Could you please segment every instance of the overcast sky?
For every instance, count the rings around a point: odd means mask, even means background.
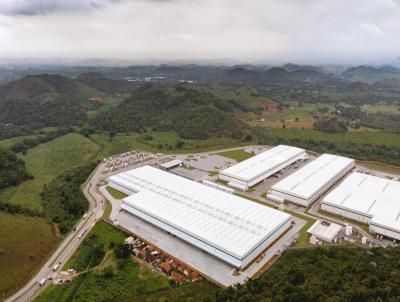
[[[371,63],[395,61],[400,57],[400,0],[126,0],[0,0],[0,58],[20,58],[24,57],[111,58],[146,60],[234,59],[245,62],[349,63]]]

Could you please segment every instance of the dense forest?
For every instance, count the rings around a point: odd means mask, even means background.
[[[32,177],[27,171],[25,165],[24,161],[18,158],[14,153],[9,150],[0,147],[0,189],[3,189],[9,186],[12,186],[20,184],[23,181]]]
[[[60,230],[64,233],[69,231],[74,225],[76,220],[86,212],[88,208],[88,202],[81,189],[81,185],[85,182],[97,164],[96,162],[80,167],[72,171],[58,177],[50,183],[44,186],[42,193],[42,200],[45,216],[49,217],[52,221],[60,226]]]
[[[400,301],[400,248],[377,248],[369,250],[353,247],[318,247],[318,248],[294,250],[289,251],[271,268],[257,279],[249,280],[246,284],[228,288],[218,293],[217,298],[218,302],[238,301],[243,302],[339,302],[394,302]]]
[[[249,127],[235,117],[231,113],[218,109],[215,104],[220,101],[209,91],[197,86],[189,85],[153,85],[149,84],[136,89],[130,97],[116,108],[98,115],[90,122],[93,127],[100,130],[120,132],[127,132],[131,131],[140,132],[147,128],[157,131],[175,131],[183,138],[202,139],[210,137],[225,137],[244,138],[246,134],[250,133]]]

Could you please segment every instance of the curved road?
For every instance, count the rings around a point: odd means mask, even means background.
[[[39,281],[44,278],[54,275],[52,268],[55,264],[62,262],[57,271],[59,271],[74,253],[84,238],[95,224],[97,220],[102,217],[104,210],[104,204],[101,195],[99,194],[97,185],[99,181],[101,169],[99,169],[102,164],[101,162],[91,175],[85,184],[83,190],[86,197],[89,201],[89,208],[87,216],[84,218],[77,224],[75,232],[71,232],[63,241],[57,249],[31,280],[21,289],[16,293],[4,301],[7,302],[25,302],[33,300],[45,287],[49,285],[52,281],[48,281],[43,287],[39,287]],[[85,230],[84,234],[80,239],[79,236]]]

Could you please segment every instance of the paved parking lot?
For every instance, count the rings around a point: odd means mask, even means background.
[[[208,173],[197,169],[188,169],[183,167],[179,167],[170,171],[170,172],[175,174],[186,178],[195,181],[200,181],[207,178],[208,177]]]

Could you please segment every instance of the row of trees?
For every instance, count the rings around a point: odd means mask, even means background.
[[[17,153],[27,151],[27,150],[36,146],[43,143],[50,141],[68,133],[72,132],[74,130],[70,127],[66,128],[62,128],[58,128],[58,129],[54,131],[46,132],[38,136],[23,139],[21,142],[16,143],[11,146],[11,150]]]
[[[6,202],[0,200],[0,211],[2,211],[11,214],[20,214],[33,217],[38,216],[42,216],[42,214],[35,210],[23,207],[23,206]]]

